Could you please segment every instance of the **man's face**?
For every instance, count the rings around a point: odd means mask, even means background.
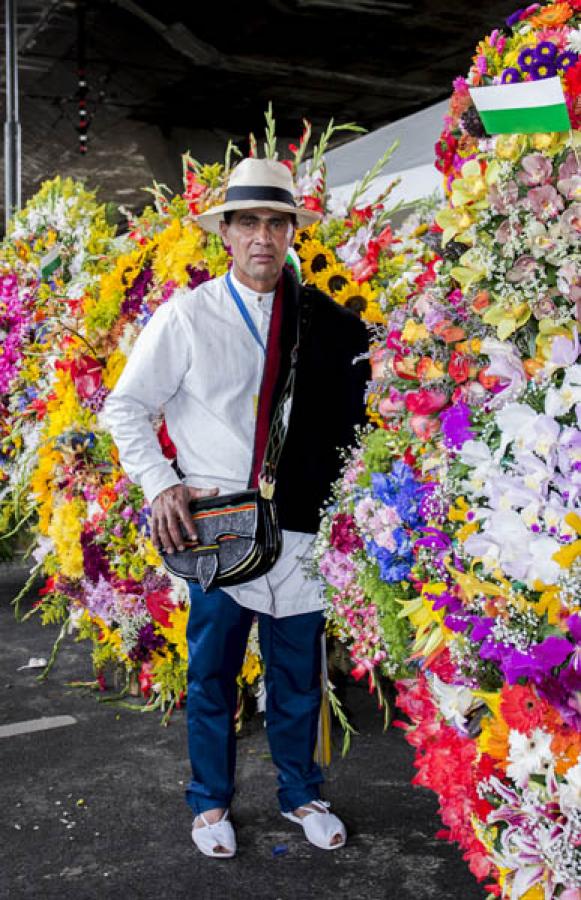
[[[234,273],[242,283],[257,291],[269,291],[273,289],[280,276],[288,251],[294,239],[294,227],[290,214],[264,208],[234,211],[230,224],[222,222],[220,226],[222,237],[233,258]]]

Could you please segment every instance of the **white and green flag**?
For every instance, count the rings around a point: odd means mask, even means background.
[[[558,132],[570,130],[571,126],[560,77],[556,76],[550,78],[527,82],[520,82],[473,88],[469,89],[473,101],[488,134],[515,133]]]

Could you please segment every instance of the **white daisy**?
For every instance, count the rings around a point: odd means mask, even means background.
[[[567,49],[577,53],[581,53],[581,26],[576,29],[572,29],[569,34],[566,47]]]
[[[507,773],[516,783],[520,787],[526,787],[531,775],[544,775],[553,762],[553,755],[551,751],[551,735],[541,729],[537,728],[532,733],[530,737],[512,729],[509,736],[509,743],[510,747],[509,758],[510,763],[507,768]]]

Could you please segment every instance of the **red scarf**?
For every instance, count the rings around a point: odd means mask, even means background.
[[[270,429],[272,400],[279,373],[281,352],[280,343],[283,307],[284,280],[282,277],[277,284],[274,298],[267,341],[263,374],[258,401],[252,468],[249,483],[250,488],[258,488],[258,479],[261,472]]]

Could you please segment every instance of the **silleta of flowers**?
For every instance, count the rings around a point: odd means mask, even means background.
[[[385,306],[386,325],[376,327],[370,402],[376,428],[363,433],[346,462],[318,539],[318,566],[325,581],[330,622],[349,647],[356,678],[367,673],[373,687],[382,674],[400,673],[397,703],[412,722],[400,722],[416,752],[416,783],[437,791],[444,828],[440,835],[459,843],[471,869],[493,895],[528,900],[581,897],[581,515],[581,367],[579,360],[581,289],[581,173],[579,163],[579,16],[575,3],[536,4],[520,11],[480,43],[468,78],[457,78],[444,133],[436,149],[448,200],[422,238],[432,252],[401,302]],[[550,77],[561,76],[573,128],[571,133],[486,136],[467,87]],[[398,479],[412,477],[419,518],[399,521],[389,493],[377,491],[384,479]],[[409,547],[404,566],[400,546]],[[384,590],[369,587],[372,576]]]
[[[457,79],[436,155],[447,197],[440,209],[417,212],[396,231],[390,224],[389,191],[365,205],[363,197],[390,150],[340,209],[326,192],[323,154],[332,126],[302,168],[310,136],[308,123],[289,160],[303,203],[324,213],[322,222],[299,233],[296,247],[303,277],[364,317],[370,329],[372,376],[368,389],[369,426],[360,432],[325,512],[316,545],[316,568],[324,586],[330,631],[345,643],[356,678],[366,678],[381,700],[382,677],[396,679],[406,738],[416,751],[414,783],[437,792],[443,825],[441,836],[458,843],[471,870],[493,896],[523,900],[581,900],[581,365],[578,360],[581,311],[580,29],[579,0],[524,7],[479,43],[468,77]],[[194,215],[219,199],[236,151],[230,146],[224,164],[204,167],[184,157],[184,193],[171,199],[154,188],[155,205],[130,223],[129,235],[116,239],[95,199],[70,182],[50,183],[28,206],[3,245],[0,272],[0,326],[6,334],[0,364],[2,467],[2,528],[10,535],[24,523],[32,528],[34,559],[45,581],[35,613],[93,641],[93,658],[101,683],[109,663],[123,666],[152,707],[172,708],[184,692],[187,601],[182,587],[167,577],[150,542],[142,494],[124,477],[99,413],[143,324],[177,289],[226,272],[229,261],[220,241],[197,228]],[[572,125],[571,133],[486,136],[468,87],[555,77],[563,84]],[[255,684],[261,664],[251,646],[242,679]],[[268,112],[265,154],[275,154],[274,121]],[[161,419],[158,436],[168,458],[174,451]]]

